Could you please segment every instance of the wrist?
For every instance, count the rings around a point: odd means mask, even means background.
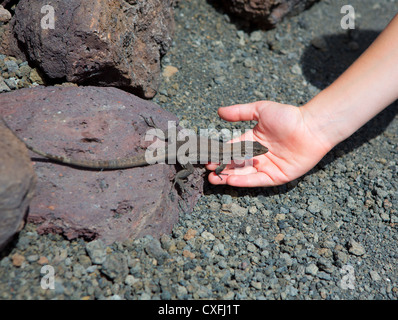
[[[303,106],[299,108],[302,114],[303,120],[306,127],[313,137],[315,139],[322,145],[326,153],[336,146],[336,145],[350,136],[353,132],[352,127],[348,122],[349,118],[344,114],[344,110],[349,110],[349,108],[345,107],[341,104],[335,108],[327,97],[327,92],[325,90],[311,100]]]

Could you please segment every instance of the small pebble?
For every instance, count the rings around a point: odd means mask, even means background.
[[[183,238],[184,238],[185,242],[186,241],[190,240],[194,238],[197,232],[196,230],[192,229],[188,229],[187,233],[185,234]]]
[[[169,65],[169,66],[164,67],[163,74],[163,78],[164,76],[167,80],[168,79],[174,76],[178,71],[178,69],[176,67],[172,66]]]
[[[372,271],[369,272],[371,277],[373,281],[378,281],[382,280],[380,276],[377,272],[377,271],[372,270]]]
[[[349,252],[354,255],[359,256],[361,256],[365,254],[365,249],[361,243],[357,242],[356,241],[351,239],[348,244],[349,248]]]
[[[1,5],[0,6],[0,22],[2,22],[2,23],[10,21],[12,17],[11,13],[7,10]]]
[[[313,263],[309,265],[305,268],[305,272],[306,274],[315,275],[318,273],[318,267],[314,264]]]
[[[255,42],[257,42],[262,41],[263,37],[263,32],[261,31],[255,31],[250,34],[250,41]]]
[[[46,259],[48,258],[44,256],[40,256],[39,260],[37,262],[41,265],[45,265],[49,263],[48,259]]]
[[[215,240],[215,236],[212,233],[205,231],[203,233],[202,231],[201,237],[208,241],[213,241]]]
[[[26,257],[26,260],[29,262],[36,262],[39,258],[40,257],[36,254],[32,255],[30,255]]]
[[[192,210],[182,204],[179,214],[172,231],[123,242],[107,244],[81,239],[68,240],[59,235],[43,234],[29,222],[0,259],[0,300],[44,299],[69,300],[209,299],[262,300],[289,299],[312,300],[398,300],[398,280],[395,268],[398,243],[396,238],[397,212],[397,178],[396,141],[398,125],[394,103],[356,133],[330,151],[315,168],[299,179],[282,186],[267,188],[239,188],[204,184],[200,198]],[[231,129],[252,130],[257,121],[231,123],[220,118],[217,113],[218,107],[264,100],[299,106],[306,104],[350,65],[367,40],[375,37],[365,30],[381,30],[394,15],[396,3],[387,0],[375,5],[369,1],[352,0],[353,8],[361,7],[361,27],[351,31],[342,31],[338,23],[341,19],[340,7],[332,1],[321,2],[296,16],[286,18],[272,30],[263,31],[244,24],[237,27],[228,15],[219,13],[207,0],[186,1],[175,7],[175,34],[172,45],[161,61],[165,75],[156,87],[159,93],[151,100],[180,118],[185,128],[210,128],[210,136],[218,140],[241,136]],[[0,93],[44,83],[39,73],[26,62],[0,54]],[[50,290],[40,287],[46,267],[49,272],[55,271],[55,288]],[[187,182],[201,188],[201,178],[197,175]],[[376,9],[378,19],[372,19]]]
[[[12,256],[12,261],[13,265],[17,267],[21,267],[24,261],[26,260],[24,256],[20,254],[16,253]]]
[[[106,248],[106,247],[102,240],[95,240],[88,243],[87,242],[86,248],[87,252],[90,257],[92,262],[95,264],[102,264],[105,260],[107,255]]]

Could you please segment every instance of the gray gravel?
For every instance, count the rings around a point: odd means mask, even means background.
[[[17,59],[13,57],[9,57],[5,55],[0,53],[0,93],[5,92],[9,92],[13,90],[32,87],[44,84],[44,82],[37,70],[38,69],[32,68],[28,65],[28,62]]]
[[[387,109],[346,141],[335,148],[307,175],[282,187],[246,189],[206,186],[206,192],[191,214],[182,213],[171,235],[164,235],[159,242],[151,237],[105,246],[101,242],[67,241],[56,235],[38,236],[33,225],[28,225],[0,261],[0,299],[315,299],[398,299],[397,249],[398,203],[397,155],[398,135],[397,103]],[[397,10],[397,1],[351,0],[358,15],[358,30],[348,33],[340,28],[342,1],[321,1],[308,11],[281,24],[276,29],[266,32],[238,28],[229,17],[216,10],[206,0],[182,1],[176,11],[176,34],[173,47],[163,61],[163,66],[173,65],[180,71],[163,84],[154,101],[180,116],[183,126],[191,128],[213,128],[215,133],[222,128],[250,127],[254,124],[227,124],[217,118],[217,106],[265,99],[298,105],[306,102],[335,78],[385,26]],[[52,265],[55,276],[54,289],[43,289],[40,284],[45,274],[40,273],[42,265]]]

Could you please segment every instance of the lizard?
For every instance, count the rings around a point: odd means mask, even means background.
[[[74,167],[102,170],[117,170],[136,167],[146,166],[155,163],[160,163],[176,161],[184,168],[176,174],[174,180],[184,191],[183,179],[187,178],[194,170],[193,163],[213,162],[219,164],[214,173],[222,180],[221,175],[227,175],[222,172],[225,168],[232,160],[241,159],[246,156],[254,157],[268,152],[268,148],[256,141],[244,141],[232,143],[222,143],[216,140],[201,136],[188,136],[186,141],[175,141],[175,145],[168,144],[164,149],[159,151],[151,156],[146,152],[136,156],[106,160],[92,160],[78,159],[71,157],[56,155],[39,150],[19,137],[9,126],[2,116],[0,118],[5,126],[30,150],[36,154],[56,162]],[[156,128],[152,120],[152,124],[144,118],[147,125]],[[189,154],[189,151],[195,150]]]

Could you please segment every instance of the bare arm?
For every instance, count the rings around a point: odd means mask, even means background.
[[[330,149],[348,137],[378,113],[398,98],[398,15],[396,15],[390,23],[369,48],[331,85],[316,96],[301,109],[305,121],[325,139],[325,143],[330,145]]]
[[[398,98],[398,14],[374,42],[340,77],[301,108],[269,101],[263,101],[220,108],[219,115],[227,121],[242,121],[255,120],[259,122],[252,131],[241,137],[258,141],[269,148],[269,153],[257,157],[254,166],[241,172],[234,170],[228,171],[228,167],[224,172],[230,175],[221,182],[213,173],[209,177],[209,182],[216,184],[226,184],[243,187],[268,186],[280,185],[293,180],[306,173],[318,163],[327,152],[340,142],[347,138],[378,113]],[[207,167],[211,170],[215,167],[211,164]]]

